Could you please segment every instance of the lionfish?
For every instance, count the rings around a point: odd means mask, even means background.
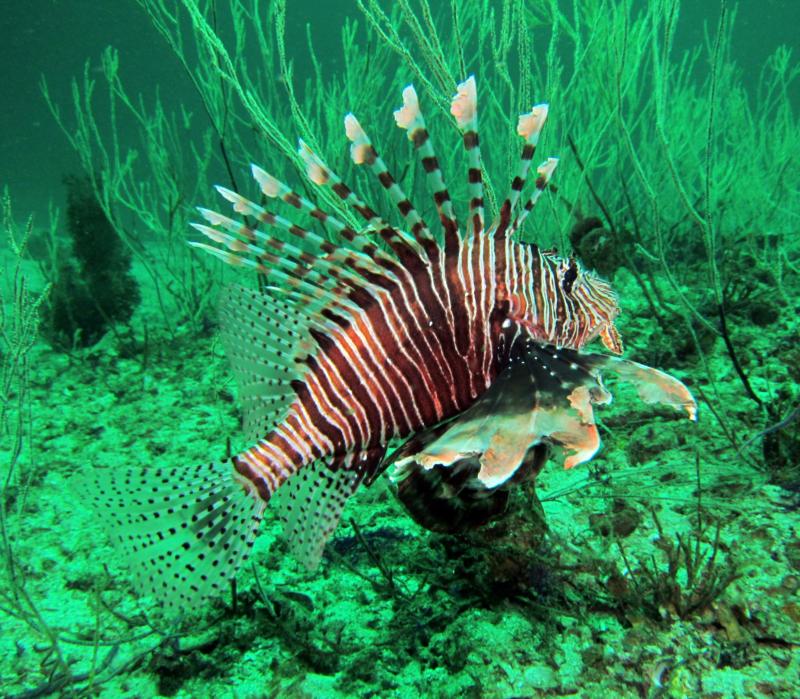
[[[611,286],[573,260],[519,241],[519,229],[547,186],[558,160],[548,157],[538,168],[529,195],[522,196],[549,106],[541,103],[519,118],[517,131],[524,141],[517,171],[495,220],[486,226],[474,76],[459,85],[450,105],[466,149],[469,203],[465,222],[458,221],[413,85],[403,89],[403,105],[393,115],[417,151],[440,222],[433,231],[403,191],[353,113],[343,119],[353,161],[372,171],[405,221],[401,228],[390,224],[339,178],[302,140],[298,149],[311,183],[328,190],[367,222],[359,231],[255,165],[251,170],[265,198],[280,200],[325,230],[308,229],[226,188],[216,187],[242,219],[200,208],[205,223],[194,227],[216,244],[191,243],[231,264],[264,275],[265,288],[229,287],[221,301],[220,330],[240,391],[245,431],[254,446],[230,458],[189,468],[99,469],[86,476],[96,507],[131,560],[137,590],[160,598],[168,607],[184,608],[226,587],[247,558],[268,502],[277,497],[292,552],[309,567],[316,565],[349,497],[361,484],[370,484],[393,461],[401,497],[417,520],[433,528],[451,529],[441,518],[425,516],[425,502],[441,502],[451,496],[490,501],[520,473],[536,473],[548,444],[560,446],[567,469],[591,458],[600,445],[591,405],[611,399],[602,384],[601,369],[613,370],[636,385],[643,400],[682,408],[694,419],[697,406],[682,383],[654,369],[608,355],[583,353],[584,345],[597,338],[616,356],[623,348],[614,322],[620,307]],[[389,443],[411,437],[399,451],[387,457]],[[498,506],[492,505],[472,519],[485,520]],[[440,474],[428,485],[425,475]]]

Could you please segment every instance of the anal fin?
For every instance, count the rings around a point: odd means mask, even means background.
[[[325,544],[337,526],[347,501],[364,481],[369,482],[386,450],[381,447],[349,454],[338,460],[335,465],[319,460],[305,466],[287,480],[273,497],[284,525],[285,538],[294,557],[311,571],[317,567],[322,556]]]

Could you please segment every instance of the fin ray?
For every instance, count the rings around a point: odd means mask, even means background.
[[[470,75],[466,80],[458,85],[457,92],[451,100],[451,113],[456,119],[457,124],[463,136],[463,142],[468,158],[469,221],[473,234],[481,233],[484,228],[484,197],[481,159],[478,130],[476,82],[474,76]]]
[[[408,137],[413,143],[425,171],[428,188],[433,198],[444,232],[445,254],[453,254],[459,247],[459,229],[449,192],[445,183],[438,159],[434,150],[425,121],[419,106],[418,96],[412,84],[403,89],[403,106],[394,112],[397,125],[408,132]]]
[[[351,143],[351,157],[356,164],[366,164],[387,192],[390,198],[406,221],[410,224],[411,240],[407,234],[403,236],[404,242],[411,243],[418,254],[430,257],[432,252],[438,252],[437,245],[428,227],[401,187],[390,173],[387,166],[374,147],[366,133],[353,114],[349,113],[345,118],[345,127],[347,136]]]
[[[548,104],[540,104],[533,107],[530,113],[521,115],[518,121],[517,132],[525,141],[519,160],[518,171],[511,183],[509,191],[500,209],[499,220],[495,235],[502,237],[507,237],[507,228],[513,217],[515,208],[525,184],[528,172],[537,147],[541,131],[547,118],[549,108]]]
[[[243,428],[250,442],[262,437],[281,419],[296,395],[290,383],[302,377],[295,359],[300,355],[310,353],[314,346],[308,331],[307,321],[292,305],[252,289],[233,285],[226,288],[220,304],[221,339],[238,386],[243,412]]]
[[[276,494],[275,500],[284,526],[284,535],[293,555],[310,570],[316,568],[321,558],[325,544],[335,529],[347,502],[362,482],[370,482],[385,450],[381,448],[372,452],[352,453],[343,458],[337,468],[333,468],[323,460],[316,461],[306,466],[299,472],[291,476]]]

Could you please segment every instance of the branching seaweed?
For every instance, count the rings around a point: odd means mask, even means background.
[[[733,560],[728,556],[725,561],[720,561],[720,522],[716,523],[712,539],[708,542],[704,531],[696,531],[686,536],[679,534],[670,536],[665,533],[656,512],[652,509],[651,513],[658,535],[655,545],[661,553],[662,562],[654,553],[649,559],[640,559],[637,565],[632,564],[621,542],[617,544],[630,580],[630,587],[621,597],[620,602],[624,607],[640,609],[649,617],[655,620],[670,618],[686,619],[709,608],[741,574]]]

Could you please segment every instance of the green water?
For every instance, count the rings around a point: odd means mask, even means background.
[[[800,697],[800,547],[797,512],[800,505],[800,332],[800,238],[797,5],[784,0],[733,5],[685,1],[671,24],[672,4],[620,3],[455,3],[461,34],[455,34],[451,3],[431,2],[432,31],[417,4],[410,25],[397,13],[382,38],[355,3],[288,2],[283,35],[291,76],[282,67],[267,3],[257,4],[264,30],[226,3],[201,3],[199,13],[227,52],[210,54],[181,2],[162,33],[140,3],[38,0],[2,8],[0,54],[5,109],[0,110],[0,180],[12,203],[0,246],[4,276],[0,351],[3,575],[0,581],[0,686],[3,696],[214,697]],[[255,287],[258,280],[189,251],[196,206],[225,208],[211,186],[217,182],[259,202],[248,164],[261,163],[309,197],[315,192],[289,160],[299,134],[392,222],[399,222],[379,186],[352,165],[341,119],[352,108],[426,219],[437,220],[415,155],[391,116],[407,83],[416,84],[459,215],[466,211],[465,157],[447,109],[463,61],[467,73],[476,73],[488,210],[493,214],[517,168],[516,117],[537,102],[550,101],[549,121],[537,156],[562,158],[550,188],[525,223],[524,239],[574,255],[614,285],[626,358],[658,368],[686,383],[700,405],[696,425],[608,378],[614,404],[595,408],[602,445],[594,459],[565,472],[556,454],[533,482],[512,487],[506,515],[486,527],[459,534],[430,532],[413,522],[395,496],[388,472],[351,499],[317,569],[309,572],[291,557],[274,510],[268,507],[250,562],[238,573],[236,587],[198,605],[179,623],[162,617],[158,600],[136,595],[127,565],[72,477],[90,468],[183,467],[217,460],[250,446],[242,429],[242,402],[220,338],[215,299],[231,280]],[[65,180],[90,168],[96,189],[78,209]],[[80,99],[92,88],[91,151],[81,150],[80,118],[90,115],[85,101],[73,107],[73,79]],[[116,49],[119,81],[110,94],[101,56],[108,45]],[[9,240],[21,241],[31,214],[30,240],[20,260]],[[64,125],[61,129],[41,93],[42,79]],[[184,66],[170,45],[180,33]],[[227,57],[242,90],[224,73]],[[240,16],[239,46],[231,17]],[[157,98],[166,118],[155,122]]]

